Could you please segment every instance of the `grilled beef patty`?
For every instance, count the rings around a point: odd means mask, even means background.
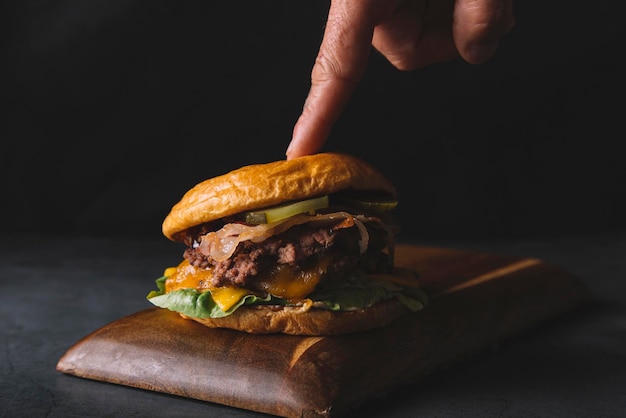
[[[367,251],[363,254],[359,254],[359,232],[356,226],[337,229],[326,227],[313,227],[305,224],[294,226],[281,234],[269,238],[261,242],[241,241],[232,256],[226,260],[217,262],[192,246],[185,250],[184,256],[193,266],[203,268],[213,267],[212,286],[218,287],[228,285],[255,288],[255,278],[264,271],[273,268],[278,264],[286,264],[298,268],[305,268],[314,264],[323,255],[330,255],[332,259],[324,280],[333,280],[356,268],[369,272],[377,272],[388,271],[391,265],[390,256],[382,251],[387,245],[387,233],[381,229],[366,225],[369,235],[369,243]]]

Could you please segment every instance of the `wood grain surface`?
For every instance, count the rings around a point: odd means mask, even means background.
[[[590,298],[589,292],[578,279],[562,269],[539,260],[442,248],[399,245],[396,252],[397,264],[417,270],[423,288],[431,297],[427,309],[406,316],[384,328],[362,333],[332,337],[304,337],[284,335],[252,335],[225,329],[210,329],[162,308],[149,308],[108,324],[75,343],[58,362],[56,370],[75,376],[172,394],[285,417],[339,417],[372,397],[377,397],[444,367],[582,304]]]

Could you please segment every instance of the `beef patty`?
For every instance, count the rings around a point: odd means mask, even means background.
[[[342,276],[348,272],[358,268],[368,272],[379,272],[388,271],[391,266],[390,256],[382,250],[387,246],[387,233],[382,229],[366,225],[369,235],[368,249],[363,255],[359,252],[359,229],[355,226],[345,228],[313,227],[305,224],[294,226],[281,234],[269,238],[261,242],[244,241],[240,242],[231,257],[222,261],[216,261],[199,251],[197,246],[191,246],[185,250],[184,255],[191,265],[201,268],[213,268],[212,286],[218,287],[228,285],[255,288],[255,278],[261,273],[281,264],[286,264],[298,268],[303,268],[314,265],[321,256],[330,255],[332,260],[327,269],[327,273],[323,280],[332,280]]]

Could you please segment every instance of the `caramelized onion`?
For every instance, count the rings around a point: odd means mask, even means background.
[[[352,215],[344,211],[331,213],[311,215],[305,214],[299,214],[283,220],[268,224],[250,225],[239,223],[230,223],[218,230],[210,232],[200,238],[198,248],[200,252],[219,262],[230,258],[240,242],[248,240],[256,243],[261,242],[272,236],[280,234],[293,226],[308,223],[315,225],[334,224],[333,229],[347,228],[356,225],[360,233],[359,248],[361,253],[366,252],[369,242],[369,234],[363,222],[377,222],[389,232],[382,221],[378,218],[359,215]],[[389,242],[393,241],[390,233]]]

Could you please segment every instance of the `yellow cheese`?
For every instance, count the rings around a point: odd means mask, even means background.
[[[177,269],[177,267],[169,267],[167,268],[166,268],[163,274],[163,276],[167,277],[171,276],[176,273]]]
[[[323,258],[314,266],[305,270],[300,270],[288,265],[278,265],[268,273],[258,279],[259,288],[275,296],[289,300],[302,300],[316,288],[332,259],[328,256]],[[214,301],[224,311],[228,310],[247,294],[252,294],[250,290],[244,288],[231,286],[217,287],[211,286],[212,269],[199,268],[189,264],[188,260],[184,260],[176,267],[167,268],[164,274],[167,278],[165,282],[165,293],[181,289],[192,288],[201,292],[210,291]]]
[[[197,289],[206,281],[208,282],[212,276],[212,270],[197,268],[192,265],[186,260],[184,260],[175,268],[170,268],[166,269],[165,274],[167,278],[165,282],[165,292],[171,292],[178,289],[189,288]]]
[[[312,292],[319,283],[327,268],[331,261],[331,257],[327,256],[320,259],[318,263],[309,269],[300,269],[287,265],[278,265],[267,274],[259,278],[259,284],[262,289],[275,296],[289,300],[298,300],[302,299]]]
[[[210,280],[212,277],[212,269],[197,268],[191,265],[186,259],[176,267],[171,267],[166,269],[164,274],[167,278],[165,282],[165,292],[171,292],[178,289],[192,288],[201,292],[210,291],[212,297],[215,302],[223,311],[227,311],[243,297],[250,292],[246,289],[237,287],[216,287],[210,286]]]
[[[224,311],[226,311],[236,304],[240,300],[245,296],[250,293],[247,289],[238,287],[211,287],[210,289],[211,295],[213,299],[220,308]]]

